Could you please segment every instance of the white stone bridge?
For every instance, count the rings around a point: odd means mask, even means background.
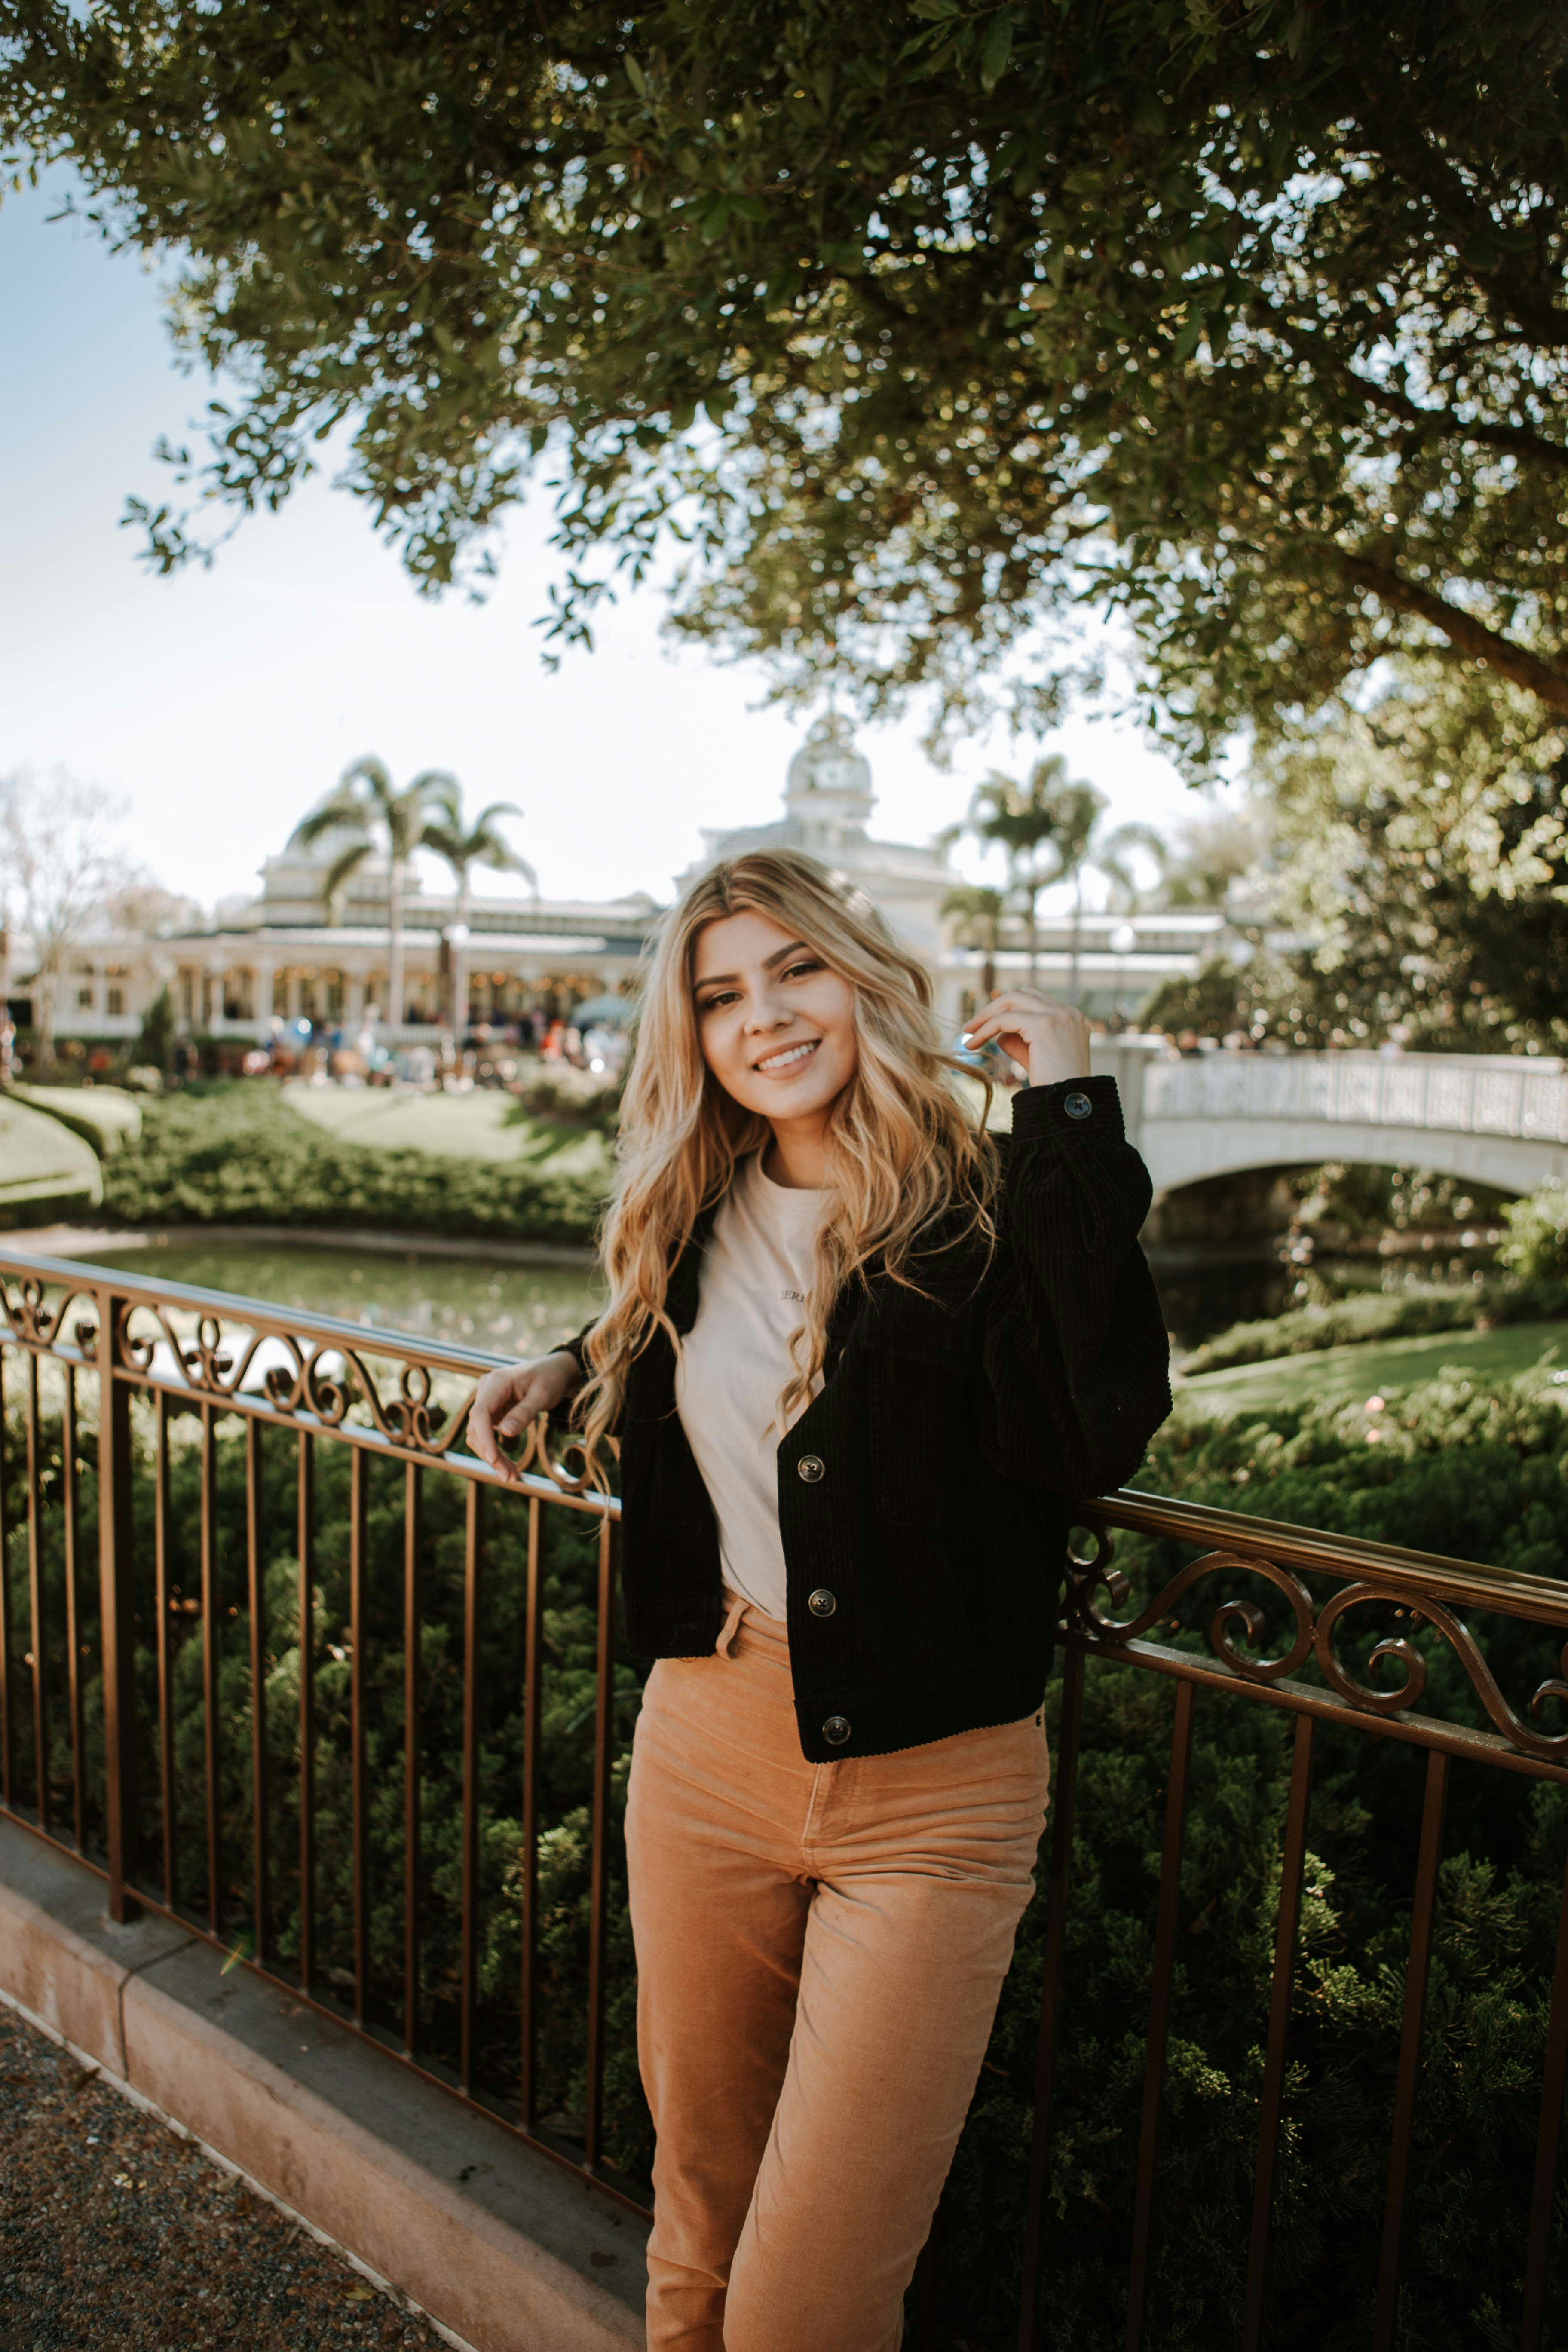
[[[1108,1038],[1095,1040],[1094,1068],[1119,1078],[1130,1131],[1150,1168],[1157,1196],[1211,1177],[1253,1168],[1314,1164],[1326,1160],[1422,1167],[1506,1191],[1528,1192],[1550,1179],[1568,1179],[1568,1064],[1542,1057],[1330,1051],[1283,1054],[1225,1051],[1175,1059],[1163,1045]]]

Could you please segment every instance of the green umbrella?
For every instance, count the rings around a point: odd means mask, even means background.
[[[617,1026],[629,1025],[635,1008],[631,1001],[616,994],[605,993],[578,1003],[572,1015],[573,1023],[579,1027],[598,1024]]]

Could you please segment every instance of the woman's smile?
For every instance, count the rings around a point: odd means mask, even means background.
[[[761,1074],[770,1076],[788,1076],[800,1067],[815,1054],[821,1042],[820,1038],[813,1037],[773,1051],[753,1063],[752,1067]]]

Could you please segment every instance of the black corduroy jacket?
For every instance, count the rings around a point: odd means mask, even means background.
[[[1152,1278],[1136,1238],[1152,1200],[1148,1173],[1124,1135],[1115,1081],[1100,1077],[1021,1090],[1016,1097],[994,1252],[973,1241],[924,1252],[910,1268],[919,1290],[876,1274],[846,1287],[830,1319],[823,1389],[778,1444],[778,1507],[787,1574],[787,1623],[799,1735],[805,1758],[822,1762],[905,1748],[1035,1712],[1045,1690],[1074,1502],[1124,1483],[1171,1408],[1168,1341]],[[629,1370],[621,1419],[622,1578],[626,1628],[632,1653],[649,1658],[708,1655],[723,1622],[721,1558],[714,1510],[677,1413],[675,1350],[660,1330]],[[666,1303],[677,1331],[695,1322],[710,1209],[672,1266]]]

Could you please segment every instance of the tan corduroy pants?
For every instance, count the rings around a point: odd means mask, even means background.
[[[713,1656],[656,1665],[636,1733],[627,1815],[631,1907],[639,1972],[638,2053],[658,2136],[647,2302],[648,2352],[893,2352],[902,2335],[902,2302],[971,2099],[1032,1876],[1045,1811],[1048,1760],[1039,1717],[889,1755],[812,1765],[798,1748],[784,1625],[737,1602]]]

